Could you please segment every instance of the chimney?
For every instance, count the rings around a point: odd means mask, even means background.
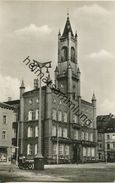
[[[37,89],[38,87],[38,79],[34,79],[34,89]]]
[[[11,101],[13,99],[10,97],[8,97],[8,101]]]

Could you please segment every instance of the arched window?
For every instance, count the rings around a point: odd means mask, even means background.
[[[35,118],[37,120],[39,116],[39,109],[36,109],[36,113]]]
[[[28,112],[28,120],[32,120],[33,116],[33,111],[32,110]]]
[[[62,62],[67,61],[68,54],[67,53],[67,47],[65,45],[63,48],[62,46],[61,53],[61,60]]]
[[[74,62],[75,62],[75,51],[74,47],[71,47],[71,61]]]
[[[32,127],[28,127],[27,131],[28,129],[27,135],[28,137],[32,137],[33,135],[33,131]]]
[[[38,126],[35,126],[35,137],[38,137]]]
[[[32,155],[32,146],[33,145],[29,144],[27,146],[27,155]]]
[[[38,145],[39,144],[35,144],[35,155],[37,155],[38,151],[37,147]]]

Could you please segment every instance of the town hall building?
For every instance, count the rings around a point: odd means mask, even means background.
[[[80,93],[81,83],[80,76],[81,74],[78,65],[77,45],[78,43],[77,37],[77,33],[73,33],[69,18],[67,16],[65,27],[63,32],[58,34],[58,62],[55,71],[55,83],[56,87],[60,89],[75,105],[79,107],[79,111],[83,112],[92,122],[90,126],[84,127],[86,126],[81,125],[82,121],[79,116],[74,113],[51,89],[51,88],[46,85],[42,87],[41,125],[41,129],[38,129],[39,107],[39,88],[38,86],[39,78],[34,80],[34,89],[25,93],[25,88],[23,80],[20,89],[20,118],[18,127],[19,127],[18,143],[19,149],[19,154],[22,154],[29,158],[34,158],[37,154],[38,139],[40,130],[41,130],[41,143],[42,155],[44,158],[46,163],[78,163],[96,161],[97,159],[97,138],[96,115],[96,99],[94,93],[91,102],[88,102],[82,99],[81,92]]]

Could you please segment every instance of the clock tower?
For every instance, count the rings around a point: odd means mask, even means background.
[[[61,34],[59,30],[58,39],[58,67],[56,67],[55,72],[55,82],[58,88],[72,99],[77,100],[78,96],[80,96],[80,71],[78,67],[77,54],[77,31],[74,36],[69,19],[69,16],[67,16],[67,18],[64,30],[62,34]]]

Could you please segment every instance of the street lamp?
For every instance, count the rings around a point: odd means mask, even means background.
[[[17,145],[16,149],[17,147],[16,152],[16,165],[18,165],[18,161],[19,151],[19,120],[17,123]]]
[[[41,82],[41,76],[39,76],[39,112],[38,127],[39,131],[38,135],[39,133],[38,138],[38,142],[37,151],[38,153],[34,159],[34,169],[39,170],[43,170],[44,168],[44,162],[42,154],[42,143],[41,141],[42,135],[41,131],[42,133],[41,122],[41,106],[42,100],[41,102],[42,97]],[[43,63],[37,62],[39,61],[34,60],[34,63],[36,63],[40,70],[40,73],[42,73],[42,69],[45,68],[46,68],[46,73],[48,73],[48,68],[51,68],[51,61]]]
[[[57,127],[56,125],[57,131],[56,129],[57,133],[57,165],[59,161],[59,152],[58,154],[59,150],[59,145],[58,132],[59,126],[58,125],[58,121],[57,123]],[[59,111],[60,104],[58,104],[57,110],[57,114],[58,114],[58,109]],[[60,101],[59,100],[59,102],[60,102]],[[58,115],[57,115],[57,116],[58,116]]]

